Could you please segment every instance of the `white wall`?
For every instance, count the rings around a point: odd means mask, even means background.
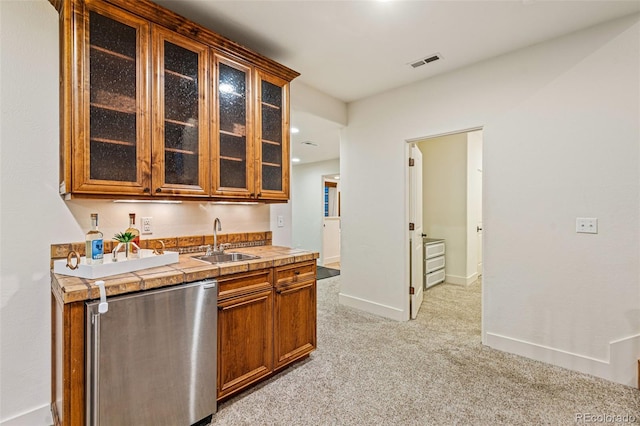
[[[409,303],[406,288],[408,267],[406,193],[405,140],[483,126],[484,241],[483,340],[492,346],[632,385],[636,378],[635,365],[640,349],[640,214],[639,156],[640,30],[639,15],[631,16],[348,105],[349,125],[343,132],[341,147],[343,205],[341,303],[394,318],[407,320]],[[582,216],[599,218],[600,233],[596,235],[575,234],[575,219]],[[388,252],[405,253],[390,259]],[[385,202],[372,204],[383,195]]]
[[[446,281],[458,284],[466,283],[467,239],[467,133],[459,133],[452,135],[438,137],[419,142],[418,146],[423,154],[423,223],[424,231],[430,238],[444,238],[446,246],[445,259]]]
[[[345,103],[303,83],[300,79],[292,80],[291,87],[291,103],[292,109],[302,112],[307,112],[342,126],[347,125],[347,107]]]
[[[50,425],[49,407],[50,397],[50,289],[49,264],[51,244],[82,240],[89,224],[89,213],[98,212],[100,216],[100,228],[108,238],[128,227],[128,212],[137,212],[137,217],[152,216],[155,230],[153,237],[212,233],[212,222],[215,217],[220,217],[224,233],[270,230],[270,206],[221,205],[192,202],[181,204],[121,204],[104,201],[73,200],[65,203],[58,195],[58,18],[56,10],[46,0],[28,1],[4,1],[0,3],[0,64],[1,68],[0,189],[0,423],[8,425]],[[287,229],[280,229],[273,235],[286,243]]]
[[[286,203],[270,204],[270,211],[271,223],[270,227],[272,231],[272,244],[280,246],[291,247],[293,246],[292,233],[292,205],[291,201]],[[283,222],[283,226],[278,226],[278,217],[282,215]]]
[[[292,218],[292,235],[293,247],[320,252],[318,264],[323,265],[322,250],[323,198],[323,176],[329,174],[340,174],[340,159],[318,162],[293,166],[291,184]]]

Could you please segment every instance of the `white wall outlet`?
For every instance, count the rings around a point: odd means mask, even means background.
[[[278,215],[277,218],[277,226],[280,227],[284,227],[284,217],[282,215]]]
[[[144,234],[152,234],[152,217],[142,217],[141,220],[141,228],[142,226],[141,233]]]
[[[598,234],[598,223],[597,218],[576,218],[576,233],[583,233]]]

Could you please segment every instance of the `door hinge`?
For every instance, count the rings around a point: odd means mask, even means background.
[[[415,288],[412,286],[410,286],[409,290],[409,294],[412,295],[416,294],[415,293]]]
[[[415,162],[413,158],[409,158],[409,167],[413,167],[415,164]]]
[[[409,223],[409,230],[411,231],[415,230],[415,224],[413,223]]]

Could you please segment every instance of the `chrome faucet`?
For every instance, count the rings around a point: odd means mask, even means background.
[[[219,218],[215,218],[213,225],[213,234],[214,240],[213,249],[213,253],[216,253],[220,252],[220,247],[218,247],[217,242],[217,231],[222,231],[220,219]]]

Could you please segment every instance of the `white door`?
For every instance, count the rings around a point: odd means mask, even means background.
[[[323,220],[323,244],[322,248],[323,262],[324,266],[335,263],[340,262],[340,217],[325,217]]]
[[[413,224],[413,230],[410,229],[410,305],[411,319],[415,319],[417,315],[423,300],[423,244],[422,235],[423,231],[422,216],[422,153],[415,144],[411,144],[410,153],[410,157],[413,161],[409,169],[409,222]]]
[[[478,259],[477,272],[478,276],[482,275],[483,270],[482,249],[482,239],[483,233],[482,222],[480,222],[477,226],[477,233],[478,239],[477,237],[478,245]]]

